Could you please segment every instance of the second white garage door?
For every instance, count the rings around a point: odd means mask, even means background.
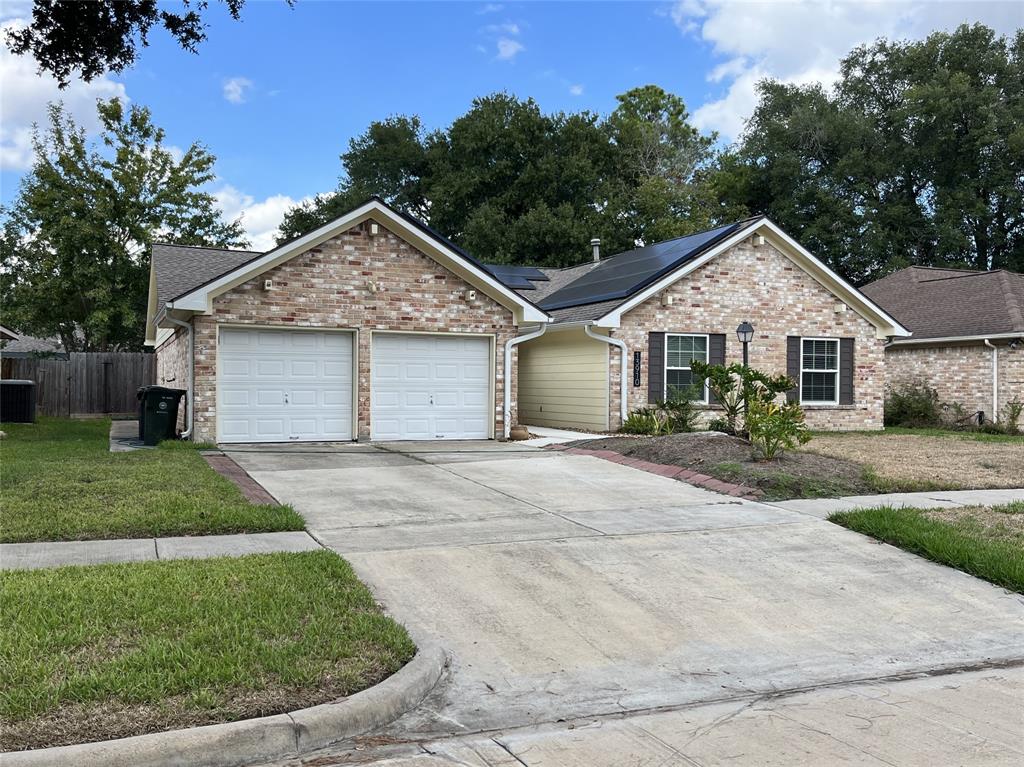
[[[491,364],[490,338],[442,335],[374,333],[372,337],[371,416],[371,438],[379,440],[485,439],[490,437],[494,406],[490,396]]]

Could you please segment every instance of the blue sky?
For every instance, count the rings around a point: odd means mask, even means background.
[[[794,82],[834,81],[839,58],[853,46],[880,36],[913,38],[966,21],[984,21],[1005,34],[1024,25],[1024,4],[1005,2],[747,2],[736,0],[683,0],[679,2],[368,3],[298,0],[293,9],[276,0],[248,0],[240,23],[232,21],[220,3],[210,3],[208,38],[196,56],[182,51],[159,29],[132,70],[58,92],[51,79],[36,76],[33,62],[3,53],[0,62],[2,129],[0,136],[0,197],[10,202],[31,157],[27,150],[31,123],[42,118],[47,100],[60,97],[83,124],[93,129],[92,104],[96,98],[119,95],[152,109],[156,123],[166,129],[168,143],[181,147],[200,140],[217,156],[217,181],[211,186],[229,217],[241,216],[255,246],[268,247],[284,209],[297,201],[335,187],[341,168],[337,155],[372,121],[394,113],[419,114],[429,128],[443,127],[466,111],[474,97],[501,90],[536,99],[544,110],[613,110],[617,93],[652,82],[683,97],[701,129],[718,131],[726,142],[736,136],[754,104],[753,86],[766,75]],[[1,20],[8,26],[27,16],[28,4],[4,1]]]

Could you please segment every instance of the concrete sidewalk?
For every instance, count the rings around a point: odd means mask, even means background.
[[[1024,501],[1024,489],[991,489],[985,490],[941,491],[852,496],[836,498],[802,499],[762,503],[824,519],[836,512],[856,509],[889,506],[919,508],[949,508],[963,506],[987,506],[1005,504],[1016,501]]]
[[[322,547],[305,531],[206,536],[55,542],[12,543],[0,544],[0,570],[33,569],[121,562],[208,558],[226,556],[240,556],[259,553],[313,551]]]

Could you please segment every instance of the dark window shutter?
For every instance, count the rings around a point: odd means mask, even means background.
[[[801,337],[788,336],[787,339],[787,375],[796,382],[796,387],[786,393],[787,402],[799,402],[800,394],[800,371],[801,349]]]
[[[839,405],[854,405],[854,338],[839,338],[840,361],[839,378]]]
[[[708,361],[710,365],[720,365],[724,366],[726,362],[726,334],[709,334],[708,353]],[[709,403],[714,404],[719,403],[719,399],[709,392]]]
[[[664,376],[665,356],[665,332],[649,332],[648,355],[648,402],[653,403],[664,399],[665,393],[665,380]]]

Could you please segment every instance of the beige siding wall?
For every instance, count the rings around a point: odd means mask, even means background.
[[[893,346],[886,350],[887,379],[890,386],[922,382],[935,389],[941,402],[947,404],[958,403],[970,412],[983,411],[990,420],[993,416],[992,377],[992,351],[979,341],[953,345],[919,346]],[[1004,341],[998,341],[998,379],[999,417],[1009,401],[1024,401],[1024,345],[1012,350]]]
[[[519,419],[523,424],[561,428],[582,428],[601,431],[608,429],[608,345],[585,336],[582,328],[549,333],[519,346]]]

